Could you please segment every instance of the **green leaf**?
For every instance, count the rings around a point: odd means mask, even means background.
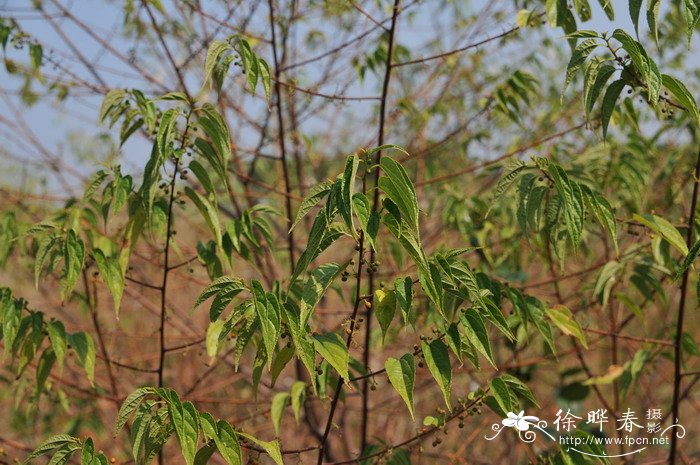
[[[688,248],[682,236],[674,226],[665,219],[655,215],[648,215],[650,214],[640,215],[634,214],[633,219],[642,224],[667,241],[671,245],[683,254],[684,256],[688,254]]]
[[[457,323],[451,323],[447,328],[445,332],[445,339],[448,345],[457,358],[462,364],[462,337],[459,331]]]
[[[514,160],[508,167],[500,178],[493,193],[491,204],[486,214],[487,216],[495,204],[507,191],[510,187],[517,179],[522,171],[528,167],[525,163],[519,160]]]
[[[84,440],[82,447],[81,454],[81,465],[91,465],[95,456],[94,444],[92,439],[88,437],[88,438]]]
[[[220,454],[229,465],[241,465],[241,455],[240,446],[236,434],[228,423],[222,420],[216,421],[210,414],[205,412],[199,415],[200,424],[206,441],[213,441]]]
[[[309,319],[315,308],[333,281],[345,268],[347,264],[340,265],[333,263],[328,263],[320,266],[312,271],[304,286],[301,297],[300,304],[300,328],[305,327]]]
[[[321,213],[316,218],[310,231],[306,249],[299,258],[289,281],[292,284],[298,276],[305,271],[311,262],[316,256],[318,253],[321,242],[328,225],[328,221],[325,214]]]
[[[482,317],[475,309],[471,308],[462,314],[460,318],[468,340],[495,368],[496,366],[493,357],[487,330]]]
[[[608,232],[612,240],[615,251],[618,252],[617,231],[617,221],[613,209],[607,200],[602,195],[595,193],[587,186],[581,185],[581,190],[584,196],[584,200],[587,207],[601,226]]]
[[[88,334],[84,332],[79,332],[69,336],[68,339],[69,343],[75,351],[87,375],[90,384],[94,387],[95,356],[96,358],[94,343],[92,337]]]
[[[99,112],[98,121],[101,125],[110,113],[111,111],[120,106],[124,99],[127,95],[126,91],[122,89],[111,89],[105,96],[103,100]]]
[[[571,82],[578,71],[586,62],[589,56],[599,45],[598,41],[596,39],[592,38],[583,41],[575,48],[569,61],[566,72],[566,76],[564,85],[562,89],[562,98],[563,100],[563,95],[568,86]]]
[[[639,36],[638,29],[639,17],[643,1],[644,0],[629,0],[629,9],[630,17],[633,23],[636,35]]]
[[[437,339],[429,343],[422,342],[422,351],[428,368],[431,374],[436,381],[442,392],[447,407],[451,412],[451,386],[452,370],[450,362],[448,348],[441,340]]]
[[[208,48],[205,60],[205,74],[203,82],[204,86],[210,81],[213,70],[220,58],[220,56],[230,49],[229,43],[216,40],[214,40]]]
[[[27,458],[23,463],[27,463],[31,460],[45,454],[50,451],[61,447],[73,445],[77,449],[79,444],[78,439],[69,435],[61,434],[59,435],[55,435],[49,438],[31,452]]]
[[[284,410],[288,403],[290,399],[290,394],[286,392],[282,392],[275,394],[272,401],[270,414],[276,436],[279,436],[280,432],[280,428],[282,417]]]
[[[267,62],[263,59],[258,59],[259,70],[260,80],[263,87],[266,99],[268,103],[270,102],[272,86],[271,85],[271,74],[269,66]]]
[[[613,112],[616,106],[617,101],[622,91],[626,84],[623,79],[618,79],[608,86],[604,95],[601,110],[601,122],[603,138],[606,139],[609,123]]]
[[[240,279],[229,276],[222,276],[212,281],[213,282],[204,289],[195,302],[192,309],[194,310],[206,300],[212,296],[223,293],[236,295],[246,289],[244,282]],[[217,308],[210,311],[211,314],[215,314],[217,318],[222,312],[224,308]]]
[[[210,195],[215,195],[216,191],[211,179],[205,167],[200,163],[196,160],[191,160],[187,168],[194,173],[197,179],[209,196]]]
[[[184,189],[185,194],[191,199],[206,221],[215,238],[217,246],[221,249],[222,243],[222,234],[220,226],[216,207],[208,200],[196,192],[187,185]]]
[[[114,430],[114,436],[116,437],[131,416],[139,407],[146,397],[156,393],[155,389],[151,387],[143,387],[136,390],[129,395],[122,404],[120,408]]]
[[[377,212],[372,212],[369,199],[363,193],[355,193],[352,200],[354,213],[359,219],[361,228],[365,233],[364,237],[368,240],[371,247],[376,250],[376,243],[375,243],[379,225],[379,216]]]
[[[605,374],[598,376],[592,377],[586,380],[582,383],[584,386],[597,385],[605,385],[613,383],[618,378],[623,375],[624,371],[624,367],[617,365],[610,365]]]
[[[499,377],[492,379],[489,385],[494,398],[504,413],[513,412],[515,409],[512,402],[510,393],[508,386],[504,380]]]
[[[212,361],[215,358],[218,352],[219,338],[223,329],[224,329],[225,321],[223,320],[215,320],[209,324],[206,334],[206,348],[207,354]]]
[[[290,391],[291,395],[291,401],[292,407],[297,425],[301,424],[300,423],[301,409],[304,404],[306,397],[306,383],[302,381],[296,381],[292,386]]]
[[[612,75],[617,70],[614,66],[607,64],[601,63],[597,60],[592,60],[587,67],[584,83],[584,90],[583,94],[586,116],[590,115],[597,100],[602,90]]]
[[[338,208],[348,229],[354,234],[355,230],[352,212],[352,198],[354,190],[355,179],[359,163],[359,159],[356,154],[350,155],[352,156],[347,157],[342,179],[341,190],[341,195],[338,204]]]
[[[241,284],[233,283],[235,284],[229,284],[222,289],[214,298],[211,304],[209,313],[210,321],[215,321],[223,312],[231,302],[241,291],[245,289]]]
[[[682,82],[675,78],[666,74],[662,74],[662,85],[672,93],[680,105],[684,107],[685,110],[697,125],[700,125],[700,112],[693,96]]]
[[[271,369],[272,355],[275,351],[276,346],[281,333],[281,312],[275,295],[271,293],[266,294],[259,281],[253,280],[251,284],[251,290],[253,294],[254,307],[258,316],[262,331],[263,336],[263,340],[268,357],[267,356],[268,369]]]
[[[415,420],[415,414],[413,402],[413,395],[415,380],[415,365],[414,356],[409,353],[402,356],[399,360],[389,357],[385,363],[385,369],[389,380],[391,384],[407,405],[412,418]]]
[[[646,11],[647,21],[648,25],[657,46],[659,46],[658,21],[659,11],[661,0],[647,0],[647,13]]]
[[[216,150],[216,157],[218,161],[224,168],[231,157],[232,148],[231,143],[231,137],[226,122],[215,106],[210,103],[206,103],[198,109],[200,113],[197,123],[202,129],[204,133],[208,136]],[[221,180],[226,182],[225,175]]]
[[[400,212],[415,235],[418,237],[418,216],[419,212],[418,208],[416,192],[404,168],[396,161],[388,157],[383,157],[380,162],[380,165],[385,174],[379,181],[379,187],[391,200],[398,208]]]
[[[273,461],[278,465],[284,465],[280,448],[279,442],[278,440],[270,441],[265,441],[258,439],[251,435],[246,433],[240,432],[239,435],[242,436],[263,448]]]
[[[194,461],[194,465],[206,465],[209,461],[217,449],[215,443],[211,442],[212,443],[207,443],[198,450],[195,456]]]
[[[680,267],[676,272],[674,277],[677,279],[689,270],[695,260],[700,253],[700,240],[698,240],[689,250],[688,254],[685,257],[683,262]]]
[[[373,303],[375,314],[382,331],[382,340],[386,338],[386,333],[395,315],[397,303],[395,291],[385,291],[381,289],[377,289],[374,294]]]
[[[511,392],[515,392],[525,399],[532,403],[534,405],[540,407],[529,387],[526,385],[519,379],[512,375],[508,374],[503,374],[498,377],[507,384],[508,388]]]
[[[629,55],[635,67],[641,75],[647,87],[649,104],[656,105],[658,101],[661,82],[661,75],[657,65],[648,55],[640,43],[636,41],[624,31],[620,29],[616,29],[613,33],[612,37],[620,42],[625,50]]]
[[[397,278],[394,283],[394,291],[398,305],[402,312],[403,318],[406,325],[411,321],[411,313],[413,294],[413,282],[410,276],[406,276],[405,278]]]
[[[85,257],[85,246],[83,241],[79,238],[73,230],[70,230],[66,236],[63,253],[64,263],[64,270],[61,279],[61,293],[62,299],[66,299],[71,293],[76,284],[79,277],[82,271]]]
[[[576,337],[586,349],[588,347],[586,337],[581,327],[575,319],[569,309],[562,305],[557,305],[546,309],[546,313],[552,321],[564,334]]]
[[[298,209],[296,217],[289,230],[292,231],[303,218],[320,200],[328,195],[331,190],[333,183],[331,180],[327,180],[318,184],[311,188],[306,198],[301,204]]]
[[[444,310],[443,289],[441,275],[439,268],[432,263],[427,264],[427,266],[423,264],[419,264],[418,277],[422,287],[428,297],[435,305],[442,317],[446,319],[446,316]]]
[[[119,319],[119,310],[125,284],[125,279],[122,273],[121,268],[117,260],[108,257],[99,249],[94,249],[92,253],[101,275],[112,295],[113,299],[116,317]]]
[[[227,463],[229,465],[241,465],[242,461],[241,456],[241,451],[239,441],[237,436],[230,424],[220,419],[217,423],[217,435],[214,439],[218,450]]]
[[[39,395],[43,392],[46,381],[56,361],[56,357],[52,348],[48,346],[43,352],[37,364],[35,387],[35,392]]]
[[[62,375],[63,371],[65,356],[67,349],[67,343],[66,332],[63,324],[59,321],[52,321],[47,324],[47,330],[51,344],[53,350],[57,360],[59,368],[59,374]]]
[[[43,57],[43,49],[41,45],[37,43],[29,43],[29,53],[31,61],[32,66],[34,70],[38,70],[41,66]]]
[[[193,465],[199,439],[199,424],[198,420],[199,416],[194,406],[191,402],[181,402],[177,394],[171,390],[167,390],[165,398],[168,404],[168,412],[176,434],[183,455],[188,465]]]
[[[700,19],[700,2],[697,0],[682,0],[683,10],[683,15],[685,19],[686,23],[688,40],[688,46],[689,48],[692,37],[693,32],[697,24]]]
[[[290,360],[294,357],[295,351],[293,347],[289,347],[285,346],[275,354],[272,361],[271,370],[270,383],[271,387],[274,387],[277,379]]]
[[[349,378],[348,373],[349,357],[348,350],[342,338],[336,333],[328,333],[321,335],[314,335],[313,340],[315,349],[340,375],[347,384]]]
[[[571,182],[563,169],[559,165],[551,164],[547,170],[552,178],[563,205],[565,223],[570,240],[575,250],[577,249],[580,243],[584,220],[584,207],[582,194],[580,186],[576,182]]]

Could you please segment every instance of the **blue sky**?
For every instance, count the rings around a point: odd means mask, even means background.
[[[45,146],[69,157],[80,151],[100,150],[100,144],[93,141],[92,145],[84,141],[104,130],[97,127],[97,112],[101,100],[99,96],[83,96],[69,99],[64,105],[42,100],[30,109],[21,105],[18,98],[11,95],[21,87],[21,81],[9,76],[3,69],[0,88],[14,103],[21,114],[40,135]],[[14,0],[0,0],[0,15],[17,19],[24,30],[48,46],[47,53],[51,59],[59,62],[79,76],[91,78],[86,69],[78,60],[68,60],[66,55],[75,55],[61,38],[31,6],[32,1]],[[143,81],[122,62],[103,50],[101,46],[78,27],[61,17],[55,15],[54,19],[87,61],[94,64],[109,86],[145,88]],[[126,51],[135,44],[121,36],[123,14],[117,2],[97,0],[73,0],[61,2],[68,6],[73,14],[92,27],[117,50]],[[407,47],[421,49],[423,44],[430,44],[437,39],[442,42],[443,50],[454,45],[450,37],[441,37],[439,23],[448,19],[449,12],[432,12],[435,2],[425,1],[411,11],[411,23],[404,19],[398,26],[398,41]],[[627,1],[613,1],[617,13],[615,21],[609,21],[596,1],[592,1],[594,19],[578,27],[599,30],[610,30],[619,27],[631,32],[633,28],[627,9]],[[126,160],[137,166],[150,151],[145,141],[128,143],[123,150]],[[506,1],[504,10],[513,12],[511,17],[505,17],[501,23],[488,25],[484,33],[477,36],[475,40],[497,34],[511,27],[515,21],[516,8]],[[365,83],[355,82],[345,93],[353,95],[370,95],[377,92],[377,82],[370,78]],[[18,157],[35,158],[0,133],[1,148],[12,151]],[[464,11],[478,11],[485,6],[486,2],[464,2]],[[0,115],[11,119],[15,110],[3,105],[0,109]],[[252,28],[265,36],[268,32],[265,24],[257,24]],[[86,166],[76,166],[80,171],[88,173],[97,167],[88,162]],[[312,82],[316,71],[304,69],[307,81]],[[328,30],[328,44],[321,47],[332,48],[334,36]],[[349,104],[345,108],[348,112],[367,103]],[[251,112],[267,111],[259,102],[247,103],[259,106]],[[561,38],[561,30],[551,30],[552,37]],[[49,63],[46,67],[47,75],[56,72]],[[647,29],[642,13],[641,32]],[[20,56],[20,52],[8,51],[11,57]],[[47,5],[47,11],[55,13],[56,9]],[[76,165],[86,162],[77,156]],[[188,82],[189,87],[196,88],[198,83]],[[158,91],[147,84],[145,90]],[[333,92],[332,83],[325,90]],[[378,33],[371,36],[376,40]]]

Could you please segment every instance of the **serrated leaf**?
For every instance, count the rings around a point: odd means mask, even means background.
[[[254,307],[258,316],[263,336],[263,341],[268,355],[267,360],[269,370],[271,367],[272,359],[272,355],[275,351],[276,346],[281,333],[281,313],[277,299],[271,292],[266,294],[259,281],[253,280],[251,283],[251,290],[253,297]]]
[[[165,399],[168,404],[168,412],[176,434],[185,462],[189,465],[193,465],[199,439],[199,424],[198,420],[199,416],[194,406],[191,402],[182,402],[174,391],[168,389]]]
[[[404,168],[397,162],[391,158],[387,157],[383,157],[380,162],[380,165],[385,174],[379,181],[379,187],[391,200],[398,208],[404,218],[414,234],[418,237],[418,208],[416,192]]]
[[[286,392],[281,392],[274,395],[272,400],[271,407],[270,415],[273,425],[276,436],[279,436],[280,432],[280,428],[282,417],[284,410],[288,403],[290,399],[290,394]]]
[[[299,258],[289,281],[292,284],[298,276],[305,271],[313,259],[317,256],[324,234],[327,230],[328,222],[325,214],[322,211],[316,218],[310,231],[306,249]]]
[[[40,456],[52,450],[68,445],[74,445],[77,447],[78,442],[77,438],[64,434],[52,436],[31,452],[27,458],[23,463],[26,464],[31,460]]]
[[[659,45],[658,19],[661,0],[647,0],[647,11],[646,13],[648,26],[658,48]]]
[[[338,203],[338,209],[348,229],[354,234],[355,229],[352,212],[353,203],[352,198],[354,190],[355,179],[359,163],[359,159],[356,154],[350,155],[352,156],[347,157],[342,178],[341,193]]]
[[[639,36],[638,29],[639,17],[643,1],[644,0],[629,0],[629,9],[630,17],[633,23],[636,35]]]
[[[519,160],[515,160],[508,166],[500,178],[492,195],[491,205],[487,211],[486,216],[490,212],[494,205],[507,191],[510,187],[517,179],[522,171],[527,168],[527,165],[523,162]]]
[[[221,276],[215,280],[203,290],[195,302],[192,309],[194,310],[206,300],[212,296],[221,292],[225,289],[240,289],[240,291],[246,289],[243,281],[238,278],[227,276]]]
[[[64,267],[63,273],[61,277],[61,293],[62,299],[66,299],[72,292],[82,271],[85,258],[85,247],[84,243],[76,234],[72,229],[67,234],[64,243],[63,251]]]
[[[349,378],[348,374],[349,356],[348,350],[342,338],[336,333],[327,333],[322,335],[314,335],[313,338],[315,350],[337,371],[347,384]]]
[[[682,0],[683,10],[683,15],[685,19],[686,23],[687,34],[688,40],[688,46],[689,48],[692,37],[693,32],[697,24],[700,19],[700,2],[697,0]]]
[[[290,392],[291,402],[293,411],[297,425],[300,425],[301,410],[304,404],[306,397],[306,383],[302,381],[296,381],[292,386]]]
[[[114,430],[114,436],[116,437],[131,416],[139,407],[146,397],[156,393],[155,389],[150,387],[143,387],[136,390],[129,395],[122,404],[120,408]]]
[[[612,75],[617,70],[614,66],[607,64],[592,64],[594,63],[598,63],[597,60],[589,62],[584,82],[584,90],[583,94],[585,111],[587,116],[591,113],[596,102],[603,88]]]
[[[240,432],[239,435],[244,437],[254,443],[263,448],[273,461],[278,465],[284,465],[280,448],[279,442],[278,440],[270,441],[265,441],[258,439],[251,435],[246,433]]]
[[[493,357],[487,330],[482,317],[476,310],[472,308],[463,313],[460,318],[468,340],[495,368],[496,366]]]
[[[519,379],[512,375],[508,374],[504,374],[499,376],[501,380],[505,381],[510,391],[518,394],[530,402],[534,405],[540,407],[529,387],[526,385]]]
[[[596,39],[592,38],[583,41],[579,44],[577,46],[574,50],[567,66],[565,82],[561,93],[563,99],[563,95],[568,86],[571,82],[578,71],[586,62],[589,56],[599,45]]]
[[[643,215],[634,214],[633,219],[642,224],[667,241],[675,248],[683,254],[684,256],[688,254],[688,248],[682,236],[674,226],[665,219],[655,215],[651,215],[647,214]]]
[[[116,317],[119,319],[119,314],[120,306],[125,284],[125,280],[118,261],[110,257],[108,257],[99,249],[94,249],[92,253],[101,275],[112,295],[113,299]]]
[[[682,82],[675,78],[666,74],[662,74],[662,85],[671,92],[681,106],[687,111],[689,115],[697,125],[700,125],[700,112],[693,96]]]
[[[346,267],[333,263],[328,263],[322,265],[315,269],[310,273],[302,291],[300,302],[300,327],[305,327],[316,306],[319,302],[333,281]]]
[[[216,207],[207,199],[196,192],[187,185],[184,189],[185,194],[190,198],[202,215],[215,237],[216,243],[219,248],[222,246],[222,234]]]
[[[581,189],[577,183],[570,181],[564,170],[559,165],[551,164],[547,170],[553,181],[558,194],[561,199],[564,212],[565,225],[574,250],[576,250],[580,244],[584,221],[584,204]]]
[[[640,43],[636,41],[624,31],[620,29],[616,29],[613,33],[612,37],[620,42],[625,50],[629,55],[632,62],[641,75],[647,87],[648,95],[648,100],[653,106],[658,102],[661,83],[661,75],[657,65],[648,55]]]
[[[215,442],[220,453],[227,463],[229,465],[241,465],[242,462],[240,444],[237,436],[230,424],[220,419],[217,423],[217,437],[215,438]]]
[[[515,409],[512,403],[510,392],[507,385],[505,381],[499,377],[498,377],[491,380],[489,384],[493,396],[498,404],[505,413],[511,412]]]
[[[79,332],[71,335],[68,338],[69,343],[77,354],[81,364],[86,372],[90,384],[94,387],[94,381],[95,359],[96,357],[94,343],[92,337],[88,334],[84,332]]]
[[[220,335],[223,329],[225,324],[225,320],[215,320],[209,324],[206,334],[206,348],[207,354],[210,358],[212,361],[216,356],[218,352],[219,340]]]
[[[412,418],[415,420],[415,414],[413,402],[413,393],[415,381],[415,365],[414,356],[409,353],[403,356],[399,359],[392,358],[388,358],[385,363],[385,369],[389,380],[391,384],[407,405]]]
[[[394,283],[394,290],[397,303],[402,312],[403,318],[406,325],[411,321],[411,314],[413,294],[413,280],[408,276],[401,278],[397,278]]]
[[[449,357],[448,347],[440,340],[438,339],[429,343],[423,342],[421,346],[424,357],[428,368],[431,374],[436,381],[442,392],[447,407],[451,412],[451,389],[452,369]]]
[[[334,182],[330,180],[327,180],[314,186],[309,192],[307,196],[298,208],[296,218],[288,231],[292,231],[303,218],[320,200],[328,195]]]
[[[382,340],[386,338],[386,333],[395,315],[397,303],[395,291],[385,291],[381,289],[377,289],[374,294],[373,303],[375,315],[380,325],[382,332]]]
[[[230,49],[229,43],[216,40],[211,42],[211,43],[207,51],[205,62],[205,74],[203,82],[204,86],[210,81],[213,70],[222,54]]]
[[[557,305],[546,309],[546,313],[555,325],[565,334],[577,338],[585,348],[588,348],[586,337],[581,327],[578,323],[569,309],[562,305]]]
[[[606,139],[609,123],[613,112],[616,106],[617,101],[622,91],[626,84],[623,79],[619,79],[609,85],[603,97],[603,100],[601,108],[601,122],[603,138]]]
[[[65,356],[67,349],[67,340],[64,325],[59,321],[52,321],[47,324],[47,330],[52,348],[57,360],[59,368],[59,375],[62,375],[63,371]]]

